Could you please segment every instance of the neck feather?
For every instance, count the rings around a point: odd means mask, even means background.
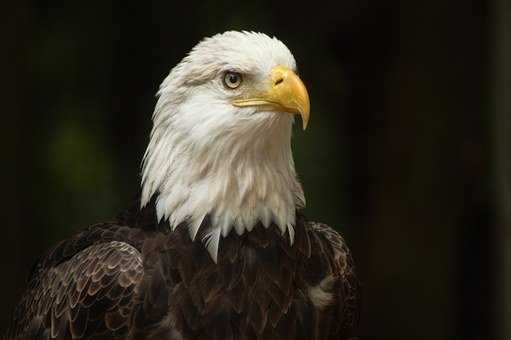
[[[260,221],[266,228],[275,222],[282,233],[288,232],[292,244],[293,241],[296,209],[304,206],[305,200],[302,189],[296,177],[291,147],[291,132],[292,118],[285,114],[263,113],[258,123],[238,122],[236,127],[212,130],[216,132],[206,138],[197,138],[193,132],[181,129],[175,120],[155,122],[150,141],[143,163],[142,190],[142,206],[145,206],[155,194],[158,220],[168,220],[172,230],[184,222],[188,227],[191,238],[195,239],[206,217],[209,216],[203,239],[213,259],[216,260],[220,239],[234,230],[239,235],[250,231]]]

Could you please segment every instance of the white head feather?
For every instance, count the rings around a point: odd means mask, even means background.
[[[167,219],[173,229],[186,222],[193,240],[205,217],[210,216],[210,228],[203,240],[215,262],[221,236],[226,236],[234,229],[239,235],[251,230],[259,221],[267,228],[273,221],[283,233],[287,231],[292,242],[294,236],[295,210],[305,205],[304,193],[296,177],[291,148],[291,136],[293,117],[289,114],[261,111],[251,107],[236,107],[231,103],[236,91],[225,88],[222,78],[226,71],[235,71],[247,75],[243,82],[255,84],[266,77],[274,66],[282,65],[294,70],[296,66],[294,58],[288,49],[281,41],[260,33],[230,31],[203,40],[174,68],[163,82],[158,93],[159,97],[153,116],[153,127],[148,147],[143,160],[141,205],[145,206],[155,194],[158,219]]]

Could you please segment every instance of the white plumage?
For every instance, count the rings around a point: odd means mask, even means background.
[[[210,229],[204,241],[212,257],[216,260],[220,239],[234,230],[239,234],[250,231],[259,220],[267,227],[273,221],[283,233],[287,231],[292,242],[294,236],[295,210],[305,205],[304,194],[296,175],[291,147],[292,115],[266,110],[262,107],[237,107],[232,104],[233,99],[244,97],[244,91],[251,91],[266,86],[269,73],[275,66],[282,65],[292,70],[296,69],[295,59],[285,45],[278,40],[259,33],[243,32],[227,32],[203,40],[173,69],[160,87],[159,97],[153,116],[153,128],[149,144],[144,157],[142,175],[142,207],[156,194],[158,219],[167,219],[173,228],[186,221],[189,226],[190,236],[194,239],[205,216],[209,214],[211,220]],[[225,88],[222,78],[226,71],[233,71],[244,75],[242,86],[234,90]]]

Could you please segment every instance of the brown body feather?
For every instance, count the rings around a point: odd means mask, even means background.
[[[199,236],[195,242],[191,241],[186,226],[180,226],[172,233],[165,223],[157,223],[152,203],[141,211],[134,209],[128,211],[112,222],[95,225],[56,246],[37,264],[31,276],[27,290],[15,311],[8,335],[8,340],[41,339],[163,339],[167,340],[290,339],[318,340],[347,339],[352,336],[357,317],[358,297],[358,285],[351,256],[341,236],[328,226],[305,221],[302,216],[297,219],[295,242],[290,247],[288,236],[282,236],[276,226],[265,228],[260,224],[252,231],[240,236],[232,233],[221,241],[217,265],[212,261]],[[207,230],[207,223],[200,229]]]

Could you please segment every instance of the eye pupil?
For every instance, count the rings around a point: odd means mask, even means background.
[[[225,74],[224,79],[224,84],[229,88],[233,89],[238,87],[241,83],[242,79],[240,74],[235,72],[229,72]]]

